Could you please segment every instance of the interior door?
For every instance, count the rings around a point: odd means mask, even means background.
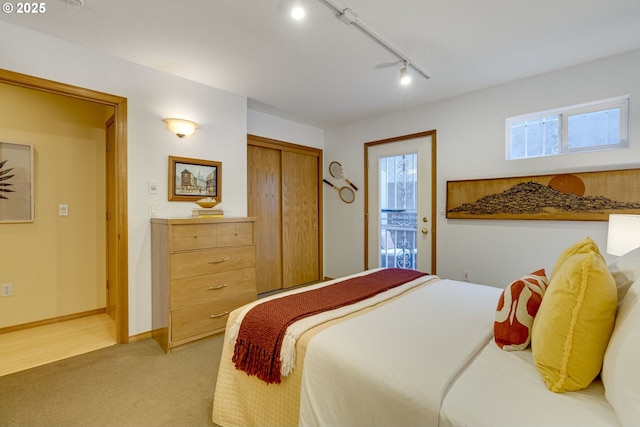
[[[366,190],[366,268],[384,267],[409,268],[435,274],[435,189],[434,185],[435,169],[435,131],[365,144],[367,181]]]
[[[113,216],[116,211],[115,203],[116,199],[116,186],[115,181],[116,177],[115,140],[115,116],[111,116],[106,123],[106,205],[107,209],[106,216],[106,237],[107,246],[106,250],[107,258],[106,262],[107,270],[106,274],[107,280],[107,313],[116,321],[118,320],[119,282],[118,278],[117,247],[118,236],[117,229],[113,220]]]
[[[286,261],[283,266],[283,284],[285,288],[320,280],[319,259],[319,204],[318,157],[302,153],[287,151],[282,151],[282,169],[283,257]]]
[[[321,180],[322,150],[310,147],[248,135],[247,167],[248,173],[248,215],[257,217],[256,226],[257,286],[259,294],[318,281],[322,279],[322,229]]]
[[[252,145],[248,145],[248,215],[257,217],[256,228],[256,247],[257,290],[259,294],[282,288],[282,251],[281,240],[282,230],[281,217],[282,213],[281,200],[281,151],[276,149]]]

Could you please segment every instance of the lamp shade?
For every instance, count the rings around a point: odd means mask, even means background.
[[[640,246],[640,215],[614,214],[610,214],[609,219],[607,246],[607,253],[616,256],[620,256]]]
[[[172,118],[162,119],[166,124],[168,129],[179,137],[182,138],[186,136],[192,135],[198,127],[197,123],[188,120]]]

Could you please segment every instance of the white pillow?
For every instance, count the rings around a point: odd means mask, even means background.
[[[640,276],[640,247],[639,247],[621,256],[616,260],[608,265],[609,270],[615,279],[618,292],[618,303],[620,303],[624,297],[628,289]]]
[[[640,370],[638,366],[640,359],[640,278],[631,286],[619,306],[614,329],[605,354],[602,372],[602,380],[605,387],[605,396],[614,409],[623,426],[628,427],[637,427],[640,420]]]

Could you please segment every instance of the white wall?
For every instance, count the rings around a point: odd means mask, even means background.
[[[248,124],[247,132],[250,134],[285,142],[307,146],[320,149],[324,149],[324,131],[321,129],[294,122],[261,112],[249,109],[248,112]]]
[[[13,71],[128,98],[128,205],[129,239],[129,333],[133,335],[151,330],[151,288],[149,203],[157,203],[158,216],[188,216],[196,205],[183,202],[168,202],[168,156],[172,155],[221,161],[223,165],[222,207],[228,215],[243,216],[247,211],[246,164],[247,102],[246,98],[120,60],[83,47],[5,23],[0,21],[0,67]],[[200,129],[191,137],[180,139],[168,131],[161,119],[173,116],[187,118],[200,123]],[[158,182],[159,190],[157,195],[149,195],[147,190],[150,179]]]
[[[338,128],[327,130],[325,136],[325,163],[335,160],[342,162],[349,179],[362,186],[364,177],[363,146],[366,142],[435,129],[437,133],[437,170],[438,211],[444,210],[447,180],[535,175],[568,171],[587,171],[639,167],[640,160],[640,50],[631,53],[495,87],[398,113],[374,117]],[[437,217],[437,273],[442,277],[461,279],[463,269],[471,270],[471,281],[503,287],[513,279],[542,267],[550,270],[560,251],[573,242],[589,235],[597,242],[603,252],[606,248],[606,222],[552,221],[447,220],[442,214]],[[504,125],[506,117],[612,97],[631,94],[631,136],[629,149],[596,152],[514,161],[505,161],[505,136]],[[347,205],[338,201],[334,194],[325,192],[325,275],[335,277],[359,271],[364,267],[363,252],[363,193],[359,192],[355,203]]]

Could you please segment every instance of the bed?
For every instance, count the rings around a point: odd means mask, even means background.
[[[544,326],[539,317],[550,311],[557,312],[552,289],[561,289],[560,280],[568,275],[562,265],[578,259],[583,269],[581,277],[593,276],[594,267],[584,273],[585,259],[598,263],[604,262],[590,248],[595,245],[590,239],[576,243],[563,252],[554,267],[532,328],[531,344],[508,352],[497,339],[497,310],[509,288],[485,286],[427,275],[416,277],[352,304],[310,316],[293,323],[292,351],[283,351],[278,380],[267,381],[238,367],[236,344],[241,340],[238,329],[257,306],[272,300],[344,285],[352,280],[394,269],[375,269],[261,299],[230,313],[213,404],[212,421],[220,426],[418,426],[631,426],[640,423],[640,376],[636,365],[640,357],[640,302],[640,250],[620,259],[602,272],[614,287],[614,316],[595,378],[577,387],[571,384],[580,374],[562,372],[564,386],[577,390],[550,391],[558,383],[548,379],[548,359],[541,361],[543,344],[538,335]],[[582,292],[581,309],[586,311],[592,291]],[[572,357],[580,356],[580,343],[574,341]],[[578,336],[582,331],[573,322],[572,334]],[[599,307],[604,297],[596,293]],[[556,329],[559,320],[551,317]]]

